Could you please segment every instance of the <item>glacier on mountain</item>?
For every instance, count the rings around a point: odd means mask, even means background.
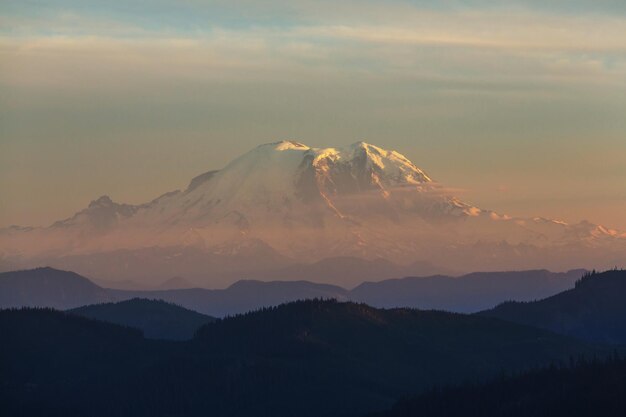
[[[254,271],[255,252],[279,262],[316,262],[328,257],[351,256],[369,259],[384,258],[400,264],[426,261],[458,271],[544,267],[558,269],[614,266],[626,253],[626,239],[618,232],[586,222],[570,225],[559,221],[541,218],[516,218],[475,207],[455,197],[402,154],[359,141],[344,148],[312,148],[296,141],[283,141],[259,146],[237,158],[221,169],[208,171],[192,179],[186,189],[167,193],[149,202],[139,205],[117,204],[105,195],[71,217],[44,228],[13,228],[0,231],[0,263],[29,266],[58,259],[83,259],[121,251],[144,251],[148,248],[191,248],[207,255],[213,263],[226,262],[221,258],[248,256],[239,263]]]

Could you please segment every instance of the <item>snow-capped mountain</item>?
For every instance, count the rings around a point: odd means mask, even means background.
[[[425,261],[458,270],[533,267],[569,268],[612,265],[626,254],[626,238],[615,231],[585,222],[573,225],[542,218],[520,219],[477,208],[454,197],[402,154],[362,142],[343,148],[312,148],[294,141],[283,141],[259,146],[229,163],[223,169],[209,171],[193,178],[186,190],[169,192],[143,205],[119,204],[104,196],[90,203],[87,208],[46,228],[10,228],[0,232],[0,249],[3,262],[37,263],[44,259],[79,259],[84,263],[114,252],[144,251],[148,248],[172,248],[170,257],[190,248],[212,260],[209,266],[197,266],[199,275],[204,267],[219,271],[226,258],[239,260],[229,271],[243,270],[254,271],[255,265],[266,264],[268,259],[313,262],[335,256],[352,256],[370,259],[383,258],[402,264]],[[124,263],[147,262],[126,257]]]

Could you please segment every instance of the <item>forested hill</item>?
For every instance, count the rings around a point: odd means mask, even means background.
[[[223,415],[234,416],[355,416],[390,407],[402,396],[418,392],[436,383],[442,384],[492,377],[503,369],[519,370],[593,351],[578,341],[531,328],[484,317],[406,309],[380,310],[360,304],[312,300],[292,303],[222,320],[203,326],[195,340],[177,343],[143,339],[139,331],[50,310],[0,310],[0,397],[0,415],[41,415],[56,416],[79,415],[188,416]]]
[[[187,340],[193,337],[198,328],[207,323],[216,320],[212,317],[207,316],[161,300],[155,300],[134,298],[130,300],[122,301],[115,303],[107,303],[91,305],[68,310],[73,314],[136,328],[142,330],[145,337],[157,339]]]
[[[626,344],[626,270],[612,270],[601,273],[588,273],[575,283],[575,288],[537,302],[506,302],[493,309],[479,313],[482,317],[492,317],[545,329],[591,341],[616,344]]]
[[[626,360],[617,356],[606,360],[573,358],[567,366],[556,365],[514,376],[503,375],[489,383],[479,384],[469,384],[453,387],[434,389],[424,394],[402,400],[389,411],[373,414],[367,417],[554,417],[622,417],[626,415]]]

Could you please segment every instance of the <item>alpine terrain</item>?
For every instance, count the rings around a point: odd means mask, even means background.
[[[364,262],[383,258],[391,267],[426,264],[427,274],[444,271],[498,270],[540,268],[563,270],[578,267],[611,267],[622,264],[626,254],[626,234],[586,222],[571,224],[543,218],[516,218],[476,207],[455,197],[402,154],[362,142],[355,143],[345,148],[312,148],[293,140],[262,145],[237,158],[220,170],[208,171],[192,179],[186,189],[170,192],[142,205],[120,204],[103,195],[77,213],[48,227],[12,227],[0,230],[0,270],[8,270],[48,265],[76,271],[100,279],[131,279],[154,284],[178,275],[209,285],[224,286],[241,278],[252,278],[264,271],[302,265],[294,270],[338,256],[353,257]],[[409,271],[414,275],[421,273],[419,269]]]

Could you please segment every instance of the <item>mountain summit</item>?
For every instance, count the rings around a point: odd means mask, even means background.
[[[283,205],[290,202],[302,201],[306,203],[317,201],[331,203],[328,199],[338,195],[354,194],[365,191],[380,191],[384,196],[391,187],[432,183],[431,179],[404,156],[394,151],[388,151],[363,142],[358,142],[346,148],[311,148],[295,141],[283,141],[261,145],[236,159],[219,171],[210,171],[198,177],[203,179],[193,181],[186,192],[201,196],[204,200],[213,202],[243,204],[262,202]]]
[[[586,222],[573,225],[542,218],[515,218],[478,208],[455,197],[402,154],[360,141],[343,148],[314,148],[295,141],[282,141],[260,145],[235,159],[219,170],[208,171],[193,178],[185,190],[170,192],[142,205],[118,204],[105,195],[90,203],[87,208],[46,228],[11,229],[0,232],[0,260],[8,264],[30,267],[63,259],[65,269],[93,263],[95,256],[102,260],[105,254],[116,253],[117,258],[102,263],[150,263],[144,250],[159,247],[157,259],[184,259],[187,264],[196,262],[213,271],[227,263],[232,272],[244,266],[251,272],[262,263],[316,262],[329,257],[350,256],[370,259],[381,258],[404,264],[425,261],[458,270],[597,267],[614,266],[626,253],[626,239],[614,231]],[[134,256],[119,256],[121,250]],[[197,270],[199,276],[208,271]]]

